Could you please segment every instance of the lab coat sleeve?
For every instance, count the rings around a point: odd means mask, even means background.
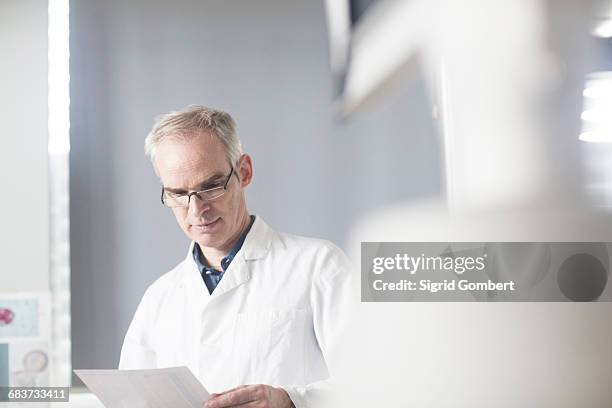
[[[141,369],[156,368],[156,356],[150,341],[151,337],[149,331],[153,321],[154,301],[151,287],[145,293],[136,311],[125,337],[120,356],[119,369]]]
[[[288,394],[296,408],[313,408],[319,406],[319,401],[324,400],[334,386],[334,351],[341,345],[343,336],[350,321],[354,316],[353,312],[356,304],[352,284],[352,268],[347,258],[342,251],[330,243],[326,243],[326,252],[321,261],[313,279],[310,299],[313,316],[313,324],[316,337],[330,374],[328,379],[308,384],[303,387],[286,386],[282,387]]]

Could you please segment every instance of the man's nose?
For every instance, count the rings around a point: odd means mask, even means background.
[[[190,197],[189,206],[188,208],[191,215],[198,216],[204,212],[210,210],[210,203],[207,201],[201,199],[198,195],[195,194]]]

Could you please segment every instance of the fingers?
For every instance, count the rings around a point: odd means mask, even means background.
[[[245,408],[250,406],[246,404],[255,403],[267,399],[267,394],[264,386],[256,385],[250,385],[246,386],[241,386],[224,392],[220,394],[213,394],[211,399],[204,404],[204,408],[215,408],[238,407]],[[251,404],[251,406],[255,406],[257,404]]]
[[[211,398],[215,398],[215,397],[229,393],[239,389],[247,387],[249,385],[240,385],[242,386],[235,387],[231,389],[224,391],[220,393],[213,393],[211,394]]]

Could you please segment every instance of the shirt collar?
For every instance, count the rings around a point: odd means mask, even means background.
[[[236,255],[242,247],[248,234],[252,227],[256,218],[254,215],[250,215],[250,220],[247,227],[225,257],[221,261],[222,272],[225,272]],[[206,265],[205,258],[197,242],[194,242],[193,248],[192,250],[193,258],[198,268],[201,273],[210,272],[220,272]]]
[[[257,215],[250,231],[246,237],[241,251],[237,256],[242,258],[246,261],[250,261],[264,258],[268,253],[272,246],[285,246],[284,242],[276,232],[266,224],[262,217]],[[196,243],[193,240],[190,244],[184,262],[191,267],[183,269],[183,278],[186,285],[190,286],[202,283],[201,272],[194,261],[193,250]]]

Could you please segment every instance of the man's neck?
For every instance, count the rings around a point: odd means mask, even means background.
[[[231,249],[236,243],[244,232],[248,226],[250,222],[250,216],[246,213],[236,234],[229,239],[227,243],[220,248],[206,247],[200,245],[200,250],[204,256],[205,260],[209,267],[219,270],[221,270],[221,260],[228,254]]]

